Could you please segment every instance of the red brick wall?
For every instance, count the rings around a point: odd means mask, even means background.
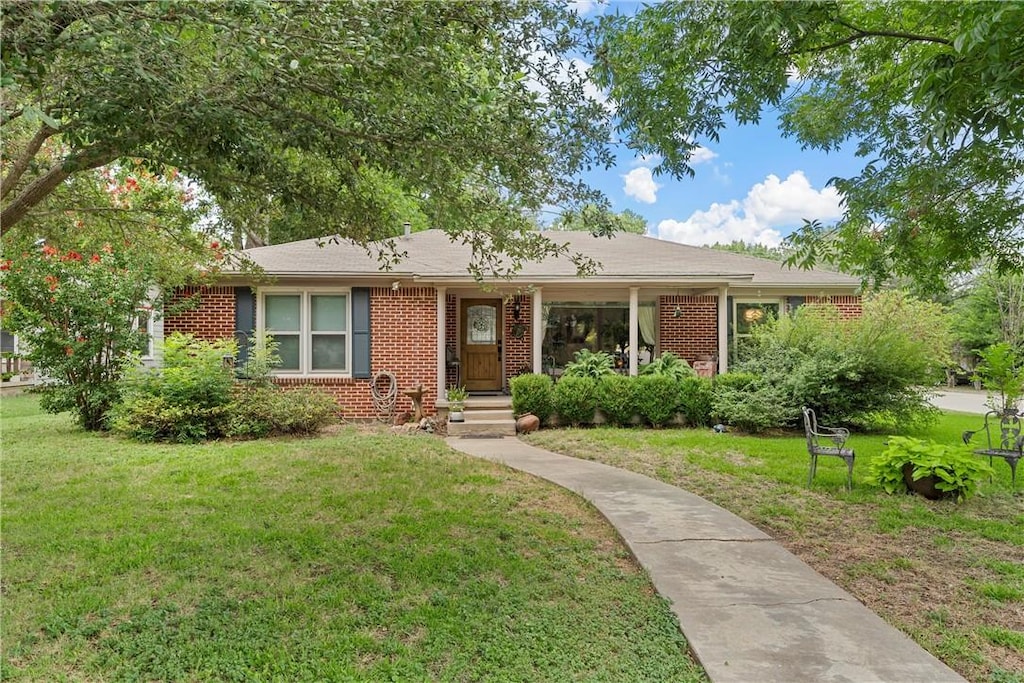
[[[718,335],[717,318],[718,296],[660,296],[658,305],[660,332],[660,352],[669,351],[684,358],[692,364],[700,356],[716,356],[718,352]],[[677,304],[682,314],[679,318],[674,316]]]
[[[198,305],[175,314],[167,315],[164,319],[164,335],[169,335],[175,332],[190,333],[200,339],[211,340],[233,338],[235,330],[235,295],[233,287],[223,286],[190,286],[177,289],[171,296],[167,308],[193,297],[198,301]]]
[[[505,351],[504,384],[507,388],[510,378],[518,375],[524,366],[529,368],[528,372],[532,372],[533,359],[532,354],[532,298],[529,294],[513,297],[504,303],[504,339]],[[521,338],[516,338],[513,333],[513,327],[519,323],[525,328]],[[514,316],[514,306],[517,301],[520,307],[520,316],[517,321]]]
[[[436,289],[423,287],[394,291],[389,288],[372,288],[370,292],[371,308],[371,374],[387,370],[396,376],[399,392],[396,402],[396,413],[411,412],[413,403],[401,391],[422,383],[428,391],[424,396],[424,410],[433,415],[436,399],[436,358],[437,340]],[[201,292],[202,302],[199,307],[165,319],[165,335],[174,331],[189,332],[206,339],[231,338],[234,332],[234,292],[232,287],[207,287]],[[348,419],[368,419],[376,416],[369,379],[336,378],[293,378],[283,377],[276,380],[282,387],[315,386],[332,395],[341,406],[343,416]],[[194,287],[176,294],[175,298],[191,294]]]
[[[857,295],[834,295],[825,297],[811,296],[805,297],[805,304],[810,305],[824,303],[830,303],[835,306],[839,310],[841,319],[847,319],[860,317],[862,313],[862,303],[861,296]]]

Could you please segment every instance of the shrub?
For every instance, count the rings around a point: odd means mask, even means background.
[[[678,411],[679,395],[680,390],[678,382],[670,376],[662,374],[640,375],[636,381],[636,401],[637,411],[645,421],[656,427],[664,426],[673,418]]]
[[[680,393],[679,408],[689,425],[695,427],[708,427],[712,422],[712,404],[713,400],[712,383],[710,379],[695,376],[683,378],[680,384]]]
[[[756,375],[755,381],[742,392],[730,386],[716,385],[715,414],[745,429],[757,430],[772,427],[797,426],[800,421],[800,405],[807,405],[837,424],[866,425],[875,422],[879,416],[905,424],[925,421],[936,413],[926,399],[925,387],[931,385],[948,363],[948,323],[939,306],[917,300],[898,292],[887,292],[865,299],[862,317],[844,320],[833,305],[802,306],[794,315],[757,327],[735,369]]]
[[[145,441],[171,441],[187,443],[221,437],[224,432],[228,404],[232,401],[233,372],[224,363],[224,356],[234,356],[237,348],[233,340],[210,341],[198,340],[191,336],[175,333],[166,338],[164,346],[163,367],[156,369],[138,369],[123,380],[124,401],[112,411],[112,428],[132,438]]]
[[[597,398],[598,406],[612,424],[626,426],[631,424],[633,417],[637,414],[635,393],[636,379],[632,377],[613,373],[600,378],[597,385]]]
[[[981,361],[976,371],[978,380],[982,381],[988,392],[988,406],[1002,414],[1015,409],[1024,394],[1024,357],[1019,357],[1015,349],[1008,343],[1003,342],[992,345],[980,352]]]
[[[642,375],[654,374],[657,375],[666,375],[676,380],[682,380],[683,378],[696,376],[695,371],[691,367],[686,360],[670,352],[664,352],[657,358],[650,363],[644,366],[641,370]]]
[[[904,475],[904,466],[912,465],[912,478],[916,481],[929,476],[936,477],[935,488],[962,502],[976,492],[978,483],[983,476],[993,474],[992,468],[981,459],[973,455],[968,447],[960,445],[952,446],[908,437],[890,436],[887,449],[871,460],[868,482],[881,486],[889,494],[909,490]]]
[[[588,377],[596,380],[602,376],[614,373],[614,358],[609,354],[603,351],[594,353],[587,349],[582,349],[575,353],[573,361],[567,364],[564,370],[563,377]]]
[[[292,390],[284,390],[279,387],[270,385],[242,385],[236,388],[235,398],[227,408],[225,435],[238,438],[257,438],[276,435],[298,435],[315,434],[323,427],[336,421],[339,406],[330,395],[312,387],[303,387]]]
[[[512,394],[512,405],[514,414],[518,416],[531,412],[543,422],[549,418],[553,411],[553,383],[550,376],[539,374],[524,374],[511,379],[510,383]]]
[[[597,405],[597,384],[593,378],[580,376],[563,376],[555,386],[553,396],[554,408],[560,419],[574,426],[592,423]]]

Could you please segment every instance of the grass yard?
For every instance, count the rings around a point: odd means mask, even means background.
[[[679,486],[711,500],[759,526],[824,575],[832,579],[968,679],[977,682],[1007,683],[1024,681],[1024,482],[1018,481],[1018,495],[1010,494],[1010,468],[1002,461],[995,461],[996,478],[982,485],[981,495],[962,503],[928,501],[916,496],[890,496],[864,483],[870,459],[883,450],[885,435],[853,435],[848,445],[856,449],[855,486],[851,494],[844,491],[846,465],[838,458],[821,458],[813,488],[805,488],[809,461],[803,436],[760,437],[686,429],[651,430],[598,428],[581,430],[543,430],[526,437],[531,445],[632,470]],[[908,435],[955,443],[964,429],[979,427],[981,417],[946,413],[934,427]]]
[[[438,438],[365,434],[350,428],[323,438],[180,446],[144,445],[78,431],[66,416],[41,415],[33,397],[15,397],[2,401],[2,679],[7,680],[191,680],[700,681],[704,674],[690,658],[673,616],[605,521],[577,497],[525,475],[453,453]]]

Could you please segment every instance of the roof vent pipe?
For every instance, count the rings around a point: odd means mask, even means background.
[[[408,220],[403,223],[404,230],[404,234],[406,237],[410,236],[411,232],[411,224]]]

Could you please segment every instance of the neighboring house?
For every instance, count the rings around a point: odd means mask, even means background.
[[[476,282],[466,269],[472,252],[437,229],[396,238],[399,252],[407,254],[391,271],[382,271],[375,255],[349,242],[322,245],[314,239],[247,250],[246,254],[274,279],[268,284],[254,284],[238,273],[225,275],[215,286],[185,288],[175,296],[200,295],[198,307],[164,319],[162,332],[188,332],[207,339],[235,337],[244,345],[251,332],[274,334],[283,362],[276,374],[281,385],[316,385],[335,395],[349,419],[374,416],[370,379],[380,370],[394,373],[402,390],[422,383],[428,390],[424,403],[428,412],[443,402],[446,386],[463,385],[471,392],[506,392],[510,378],[525,372],[558,373],[580,348],[614,352],[621,372],[635,374],[641,362],[668,351],[722,373],[728,369],[730,351],[767,315],[779,316],[804,303],[831,301],[846,315],[860,314],[859,280],[826,270],[791,270],[773,261],[630,234],[598,239],[585,232],[550,232],[550,238],[601,263],[598,274],[580,279],[568,257],[525,263],[515,278]]]

